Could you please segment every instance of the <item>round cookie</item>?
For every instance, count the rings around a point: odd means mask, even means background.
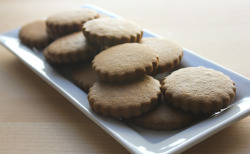
[[[168,103],[175,107],[180,108],[185,111],[190,111],[194,113],[202,113],[207,114],[219,111],[222,109],[227,107],[234,99],[236,91],[235,83],[229,77],[218,71],[212,69],[201,67],[188,67],[177,70],[170,75],[165,78],[162,84],[162,90],[165,97]]]
[[[145,44],[150,46],[155,49],[156,49],[159,55],[159,61],[158,68],[151,74],[157,74],[172,70],[178,66],[183,56],[183,48],[175,43],[171,41],[165,39],[155,38],[143,38],[140,42],[141,44]]]
[[[27,46],[31,48],[36,47],[34,48],[41,49],[42,49],[46,47],[51,41],[46,31],[46,27],[45,22],[44,20],[36,20],[38,21],[34,21],[27,24],[22,27],[21,28],[19,32],[19,38],[21,42],[22,43]]]
[[[123,19],[111,18],[98,18],[100,19],[95,19],[87,22],[83,24],[83,32],[88,41],[95,44],[99,45],[103,47],[109,46],[113,46],[118,44],[127,43],[132,43],[139,42],[143,35],[143,31],[141,27],[138,25],[129,21]]]
[[[94,83],[94,85],[90,88],[88,96],[89,103],[91,107],[96,113],[101,114],[105,116],[110,116],[116,118],[124,118],[126,119],[134,116],[138,116],[145,112],[150,110],[155,107],[158,102],[161,95],[160,85],[159,81],[150,76],[144,76],[146,77],[133,82],[125,83],[113,83],[115,84],[106,83],[100,80]]]
[[[85,38],[82,34],[81,32],[76,32],[60,38],[51,43],[44,51],[43,53],[45,58],[48,62],[61,64],[64,63],[69,63],[76,62],[84,60],[88,60],[94,57],[98,52],[96,48],[92,45],[87,42]]]
[[[52,39],[56,39],[63,36],[74,32],[81,31],[82,27],[82,24],[89,20],[94,19],[99,17],[99,13],[97,11],[85,8],[81,8],[83,9],[75,9],[56,13],[50,16],[46,19],[47,31],[49,35]]]
[[[150,74],[153,70],[157,68],[158,64],[158,55],[156,51],[152,48],[146,45],[144,45],[136,43],[124,43],[126,44],[117,45],[109,48],[101,52],[97,55],[95,57],[93,61],[92,60],[93,65],[92,66],[93,68],[97,73],[100,78],[105,81],[112,82],[125,82],[135,80],[139,78],[143,77],[147,74]]]
[[[86,92],[88,93],[89,92],[89,88],[92,87],[95,82],[99,80],[98,76],[97,75],[93,70],[92,68],[92,64],[91,63],[87,63],[87,64],[82,65],[84,66],[78,67],[74,72],[73,70],[72,76],[73,82],[82,89]]]
[[[201,118],[201,115],[197,115],[190,112],[185,112],[179,109],[169,106],[166,102],[162,100],[163,101],[159,103],[156,108],[151,111],[145,113],[140,116],[132,118],[132,122],[135,123],[135,124],[148,129],[157,130],[168,130],[179,129],[189,125],[196,121],[197,119]]]

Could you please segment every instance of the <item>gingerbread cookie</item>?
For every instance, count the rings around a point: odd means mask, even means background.
[[[52,39],[56,39],[63,36],[74,32],[81,31],[82,27],[82,24],[89,20],[94,19],[99,17],[99,13],[97,11],[85,8],[81,8],[83,9],[75,9],[62,12],[56,13],[48,17],[46,21],[47,29],[47,31],[49,35]]]
[[[150,74],[153,70],[157,68],[158,64],[158,55],[156,51],[152,48],[146,45],[144,45],[136,43],[127,43],[123,44],[111,47],[101,52],[97,55],[95,57],[92,63],[93,63],[93,68],[97,73],[100,78],[105,81],[112,82],[125,82],[135,80],[139,78],[143,77],[147,74]]]
[[[201,67],[188,67],[177,70],[170,75],[165,78],[162,84],[162,90],[168,103],[175,107],[179,108],[185,111],[190,111],[194,113],[202,113],[206,114],[219,111],[224,108],[228,107],[228,106],[234,99],[236,91],[235,83],[227,76],[220,72],[212,69]]]
[[[132,122],[138,125],[148,129],[157,130],[168,130],[179,129],[187,126],[191,124],[202,117],[201,115],[190,113],[192,112],[186,112],[179,109],[174,108],[170,106],[163,100],[162,100],[156,108],[150,111],[145,113],[140,116],[132,118]]]
[[[81,32],[76,32],[69,35],[60,38],[51,43],[43,52],[46,60],[49,62],[62,64],[63,63],[69,63],[82,61],[86,61],[92,58],[98,53],[98,49],[97,49],[92,45],[87,42],[85,38]]]
[[[51,41],[46,31],[46,27],[45,22],[44,20],[38,20],[27,24],[22,27],[19,32],[19,36],[21,43],[22,43],[27,46],[31,48],[36,47],[34,48],[41,49],[42,49],[46,47]]]
[[[72,78],[74,83],[86,92],[88,93],[89,92],[89,88],[92,87],[92,86],[95,82],[99,80],[99,79],[97,75],[93,70],[92,68],[92,64],[90,61],[89,63],[83,64],[80,66],[78,66],[78,68],[72,72]]]
[[[141,27],[138,25],[129,21],[123,19],[111,18],[98,18],[100,19],[95,19],[84,23],[83,28],[83,32],[88,41],[95,44],[102,46],[102,47],[111,46],[124,43],[130,43],[139,42],[143,35],[143,31]]]
[[[159,55],[159,61],[158,68],[151,74],[157,74],[172,70],[178,66],[183,56],[183,48],[175,43],[171,41],[165,39],[155,38],[143,38],[140,42],[141,44],[145,44],[150,46],[155,49],[156,49]]]
[[[155,107],[158,102],[161,95],[160,85],[159,81],[150,76],[146,76],[139,80],[133,82],[125,83],[115,83],[111,84],[100,81],[95,82],[93,86],[90,88],[88,96],[89,103],[91,107],[96,113],[101,114],[105,116],[110,116],[116,118],[124,118],[126,119],[134,116],[138,116],[145,112],[150,110]]]

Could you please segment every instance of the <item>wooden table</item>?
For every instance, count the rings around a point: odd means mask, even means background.
[[[31,21],[45,17],[53,13],[80,5],[86,3],[91,3],[133,21],[154,32],[174,41],[195,52],[246,77],[250,78],[250,66],[249,62],[250,54],[250,1],[245,0],[237,1],[230,1],[226,0],[214,1],[206,0],[202,1],[194,0],[162,1],[144,0],[136,1],[132,0],[120,1],[77,0],[63,1],[49,0],[45,1],[19,0],[0,0],[0,33],[8,31],[21,26]],[[77,109],[67,100],[30,70],[4,47],[0,46],[0,153],[128,153],[128,151]],[[198,144],[184,153],[249,153],[250,149],[250,117],[247,117]]]

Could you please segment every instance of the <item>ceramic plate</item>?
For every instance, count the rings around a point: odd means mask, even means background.
[[[217,113],[206,119],[183,129],[179,129],[174,131],[156,131],[148,130],[129,124],[100,116],[94,113],[89,106],[86,93],[73,84],[67,77],[62,75],[62,72],[56,70],[45,61],[42,53],[28,48],[20,43],[18,36],[19,28],[0,35],[0,43],[7,48],[19,58],[26,65],[65,97],[74,105],[120,143],[131,152],[136,153],[179,153],[191,147],[219,131],[241,119],[249,115],[250,111],[250,80],[217,64],[214,63],[194,53],[187,49],[184,49],[184,56],[180,67],[198,66],[202,66],[220,71],[229,76],[236,82],[237,92],[235,100],[229,108]],[[91,8],[103,14],[116,18],[120,18],[120,17],[102,9],[91,5],[84,5],[83,7]],[[144,37],[161,37],[145,29],[144,30]]]

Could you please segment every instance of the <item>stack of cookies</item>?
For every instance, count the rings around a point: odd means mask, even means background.
[[[176,69],[183,57],[183,50],[181,46],[169,40],[156,38],[143,38],[143,29],[138,25],[132,22],[122,19],[104,17],[94,10],[86,9],[77,9],[54,14],[48,17],[45,21],[41,20],[30,23],[22,27],[19,34],[21,42],[31,48],[43,49],[43,54],[46,60],[51,64],[56,64],[65,67],[69,66],[72,71],[71,78],[74,83],[88,93],[88,98],[90,106],[95,112],[104,116],[122,120],[127,119],[136,124],[145,128],[157,130],[165,130],[178,129],[191,124],[204,115],[210,115],[224,108],[228,107],[235,97],[236,90],[234,82],[227,76],[217,71],[202,67],[193,67]],[[158,74],[173,71],[170,75],[165,77],[162,83],[154,77]]]

